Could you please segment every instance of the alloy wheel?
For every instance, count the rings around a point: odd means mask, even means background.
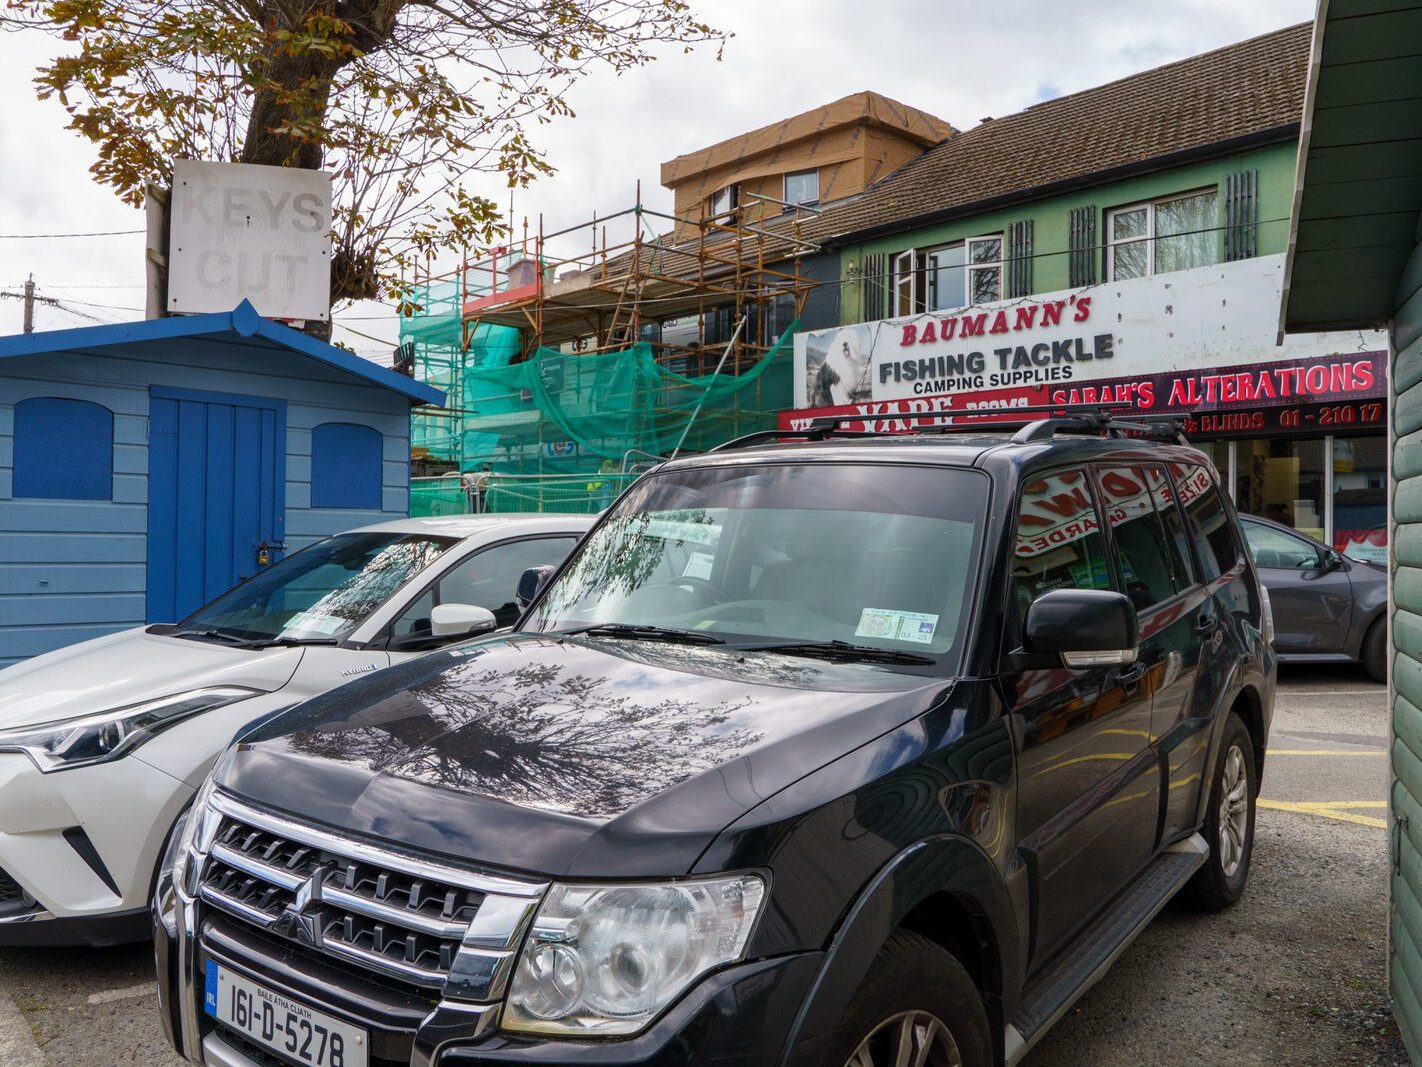
[[[1227,878],[1233,878],[1244,859],[1249,828],[1249,786],[1244,756],[1238,745],[1232,745],[1226,756],[1221,778],[1219,817],[1219,854],[1222,873]]]
[[[895,1015],[881,1023],[864,1039],[846,1063],[845,1067],[962,1067],[962,1060],[957,1045],[947,1027],[935,1016],[925,1011],[910,1011]]]

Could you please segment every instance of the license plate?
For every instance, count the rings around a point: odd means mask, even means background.
[[[319,1067],[368,1067],[368,1038],[367,1031],[266,988],[211,961],[206,961],[204,1006],[206,1013],[255,1043],[294,1063]]]

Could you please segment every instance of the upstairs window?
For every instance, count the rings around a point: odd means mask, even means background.
[[[1124,280],[1189,269],[1218,262],[1218,244],[1217,191],[1210,190],[1119,208],[1107,213],[1108,253],[1107,275],[1110,280]]]
[[[63,398],[41,397],[22,400],[14,407],[13,472],[13,497],[18,499],[113,500],[113,414],[109,409],[91,402]]]
[[[1002,298],[1003,242],[1001,235],[987,235],[926,250],[911,249],[894,257],[894,315],[905,316],[931,311],[953,310],[972,304],[995,302]]]
[[[817,169],[786,174],[784,180],[784,200],[789,204],[809,204],[819,200],[819,177]]]
[[[1003,259],[1003,241],[1001,233],[969,239],[967,243],[968,277],[967,303],[979,304],[999,301],[1002,297]]]
[[[736,209],[739,201],[738,190],[738,185],[732,184],[720,190],[710,198],[710,212],[712,216],[724,215]]]

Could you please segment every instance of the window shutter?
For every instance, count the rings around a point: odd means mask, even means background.
[[[1251,258],[1257,255],[1257,170],[1245,170],[1227,176],[1225,182],[1224,227],[1224,259],[1230,261]]]
[[[1095,205],[1085,205],[1071,210],[1069,217],[1069,286],[1073,288],[1095,284],[1097,277],[1096,267],[1097,261],[1096,244],[1097,209]]]
[[[1006,273],[1005,298],[1016,298],[1028,296],[1033,292],[1033,220],[1024,220],[1010,224],[1007,229]]]

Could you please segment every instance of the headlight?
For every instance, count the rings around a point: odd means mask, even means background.
[[[34,727],[0,730],[0,751],[20,751],[30,756],[42,773],[111,760],[130,751],[163,729],[188,716],[260,694],[257,690],[239,687],[218,687],[191,691],[101,713]]]
[[[169,841],[160,870],[170,872],[173,884],[181,888],[191,897],[195,888],[187,884],[188,873],[195,855],[200,857],[210,850],[220,816],[208,803],[215,789],[214,776],[210,775],[198,792],[188,810],[180,816]]]
[[[576,1036],[625,1035],[640,1031],[705,973],[741,958],[764,896],[764,882],[749,874],[726,878],[658,884],[607,886],[553,885],[541,906],[517,966],[501,1025],[508,1031]]]

